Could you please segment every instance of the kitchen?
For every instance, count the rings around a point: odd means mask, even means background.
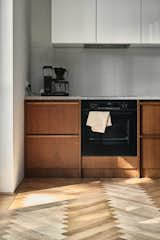
[[[127,188],[131,195],[137,190],[148,206],[152,205],[150,198],[155,204],[155,214],[159,207],[159,200],[146,187],[150,186],[159,191],[159,180],[152,180],[147,178],[160,178],[160,150],[159,146],[160,140],[160,102],[159,85],[160,41],[159,22],[160,4],[158,0],[111,0],[55,0],[51,1],[31,0],[27,17],[28,26],[26,35],[29,39],[27,45],[29,50],[27,76],[21,87],[26,86],[26,97],[21,96],[21,120],[17,118],[17,122],[24,119],[25,125],[21,124],[21,130],[19,134],[19,141],[21,149],[16,148],[21,154],[14,186],[8,192],[13,192],[25,177],[22,189],[31,185],[35,192],[40,183],[48,189],[58,180],[58,186],[63,178],[75,185],[75,189],[89,181],[84,188],[89,185],[88,192],[92,191],[92,186],[99,194],[99,186],[93,181],[97,179],[101,182],[101,178],[110,178],[109,182],[104,179],[106,185],[110,183],[106,191],[110,196],[112,207],[116,209],[116,216],[118,216],[116,205],[111,192],[120,185],[119,194],[124,194]],[[87,125],[89,114],[94,113],[109,113],[110,126],[106,124],[103,133],[95,132],[92,127]],[[153,226],[155,236],[150,236],[145,227],[145,233],[149,239],[154,239],[158,230]],[[22,97],[23,99],[25,113],[22,118]],[[15,98],[19,83],[15,83]],[[25,206],[22,202],[29,196],[25,196],[20,205]],[[25,140],[22,147],[23,136]],[[139,234],[137,230],[137,236],[141,239]],[[15,129],[19,129],[18,123]],[[132,191],[135,182],[135,190]],[[13,202],[12,207],[17,204]],[[96,121],[96,114],[93,119]],[[51,183],[48,178],[52,178]],[[129,208],[129,198],[127,204]],[[123,217],[119,221],[123,221]]]

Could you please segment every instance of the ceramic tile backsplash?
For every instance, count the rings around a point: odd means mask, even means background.
[[[160,48],[140,48],[118,49],[94,49],[72,48],[54,48],[51,43],[51,30],[50,32],[51,25],[50,0],[32,0],[31,23],[31,79],[33,90],[38,91],[43,87],[42,70],[43,65],[49,64],[62,66],[68,69],[69,73],[70,91],[72,95],[91,96],[104,96],[108,95],[110,96],[133,95],[147,96],[145,95],[153,96],[155,95],[160,96]],[[43,9],[43,17],[41,13]]]

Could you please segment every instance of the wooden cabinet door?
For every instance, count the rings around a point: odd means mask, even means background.
[[[141,134],[144,135],[159,135],[160,137],[160,103],[156,103],[156,102],[154,103],[144,103],[141,108]]]
[[[96,41],[96,0],[52,0],[52,42],[55,43],[92,43]]]
[[[159,44],[160,42],[160,1],[158,0],[142,0],[142,43],[155,43]]]
[[[80,103],[78,102],[27,102],[25,107],[26,115],[26,133],[29,134],[79,134],[80,132]]]
[[[140,43],[140,25],[141,21],[140,20],[141,0],[97,0],[97,35],[98,33],[97,38],[99,43]]]
[[[80,168],[80,138],[77,136],[27,136],[26,139],[26,168],[29,169],[75,169]]]
[[[143,138],[142,141],[142,163],[143,173],[143,177],[160,177],[160,139],[158,138]]]

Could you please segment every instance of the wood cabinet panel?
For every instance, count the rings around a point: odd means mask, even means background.
[[[142,160],[143,168],[150,169],[159,168],[160,170],[160,138],[143,138],[142,141]],[[159,175],[160,177],[160,172]]]
[[[77,136],[26,136],[26,168],[35,169],[68,169],[79,168],[80,170],[80,138]]]
[[[32,169],[30,168],[25,170],[27,171],[25,172],[27,177],[49,177],[54,178],[52,177],[61,178],[77,178],[81,177],[81,170],[78,168],[64,168],[66,169],[62,168],[40,168],[36,169],[34,168]]]
[[[25,110],[26,112],[26,134],[80,134],[80,103],[78,102],[26,102]]]
[[[111,157],[96,157],[92,156],[94,157],[82,157],[82,168],[97,169],[130,169],[134,169],[138,168],[138,161],[137,157],[117,157],[119,156]]]
[[[83,177],[90,178],[132,178],[139,177],[139,171],[136,169],[109,169],[105,168],[97,169],[85,168],[87,169],[82,169],[82,171]]]
[[[154,169],[156,168],[152,169],[143,169],[143,177],[148,178],[160,178],[160,168]]]
[[[150,104],[142,104],[141,109],[141,134],[144,135],[160,135],[160,103],[152,103]]]

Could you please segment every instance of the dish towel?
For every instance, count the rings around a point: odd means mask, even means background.
[[[88,117],[86,125],[91,127],[91,130],[94,132],[101,133],[105,133],[106,127],[111,127],[112,125],[111,116],[110,112],[94,111],[90,111]]]

